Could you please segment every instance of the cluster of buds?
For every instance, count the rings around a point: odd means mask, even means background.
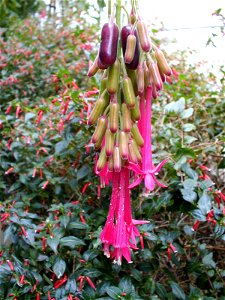
[[[114,15],[110,16],[108,23],[104,24],[101,33],[101,40],[97,57],[87,73],[90,77],[101,71],[101,83],[99,96],[88,118],[88,124],[93,125],[97,124],[91,140],[96,150],[100,151],[96,161],[95,171],[100,176],[102,185],[108,184],[110,180],[114,183],[117,177],[118,193],[113,193],[111,200],[110,220],[106,222],[106,227],[110,225],[111,236],[109,237],[107,228],[105,228],[100,238],[103,242],[106,255],[114,258],[115,262],[120,263],[122,256],[129,262],[131,261],[129,248],[136,248],[135,236],[141,236],[136,228],[132,231],[136,233],[131,236],[131,229],[136,225],[132,222],[131,211],[128,210],[130,215],[126,216],[122,210],[118,213],[120,206],[128,207],[129,196],[123,197],[130,189],[141,183],[143,178],[147,191],[153,191],[156,184],[162,187],[167,187],[155,178],[158,173],[167,160],[165,159],[155,167],[152,158],[152,132],[151,127],[152,105],[152,98],[156,99],[168,76],[172,76],[172,71],[166,60],[162,51],[151,42],[146,25],[139,15],[132,0],[132,10],[126,26],[119,28],[114,21]],[[121,6],[117,4],[117,20]],[[121,180],[127,184],[121,184],[120,176],[129,177]],[[121,224],[121,217],[125,220]],[[132,183],[129,182],[132,174]],[[118,238],[121,233],[123,237]],[[115,250],[110,251],[111,247]]]
[[[172,71],[166,60],[162,51],[150,41],[146,25],[139,16],[135,21],[133,8],[133,15],[132,19],[134,24],[130,23],[121,29],[120,37],[118,26],[113,22],[113,17],[103,26],[101,34],[101,41],[98,54],[94,62],[89,69],[88,76],[92,76],[100,69],[103,73],[101,79],[100,94],[88,119],[88,124],[93,125],[97,123],[92,139],[94,145],[96,150],[101,149],[97,165],[97,171],[100,172],[108,161],[108,167],[110,171],[120,172],[122,166],[127,161],[136,164],[141,163],[142,157],[142,153],[141,149],[144,145],[144,137],[140,130],[141,118],[143,119],[140,109],[141,102],[144,102],[148,87],[152,87],[152,97],[156,98],[159,92],[162,88],[167,76],[172,75]],[[117,46],[121,44],[121,49]]]

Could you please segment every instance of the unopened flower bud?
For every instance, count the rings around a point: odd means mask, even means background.
[[[109,118],[110,126],[110,130],[112,133],[116,133],[118,129],[118,125],[119,119],[118,120],[119,114],[118,116],[119,112],[119,107],[118,103],[111,103],[110,107]]]
[[[145,83],[144,76],[144,68],[143,63],[140,63],[137,70],[137,79],[138,89],[138,93],[140,96],[144,94]]]
[[[139,163],[140,161],[141,163],[142,157],[140,153],[139,148],[135,140],[133,139],[131,139],[130,144],[131,144],[135,154]]]
[[[107,129],[106,132],[105,138],[106,136],[105,144],[105,148],[106,156],[108,157],[112,155],[113,153],[114,146],[115,134],[110,131],[110,129]]]
[[[108,159],[108,169],[109,171],[113,171],[114,169],[113,155],[112,157],[111,155]]]
[[[107,126],[107,117],[105,116],[103,116],[99,118],[98,121],[96,128],[92,137],[92,142],[94,143],[98,143],[102,142],[102,141],[104,137]]]
[[[147,27],[145,23],[141,20],[139,20],[137,24],[137,28],[140,42],[141,47],[143,51],[147,52],[149,51],[151,47],[150,40],[148,33]]]
[[[104,167],[106,163],[107,159],[105,151],[105,147],[103,147],[100,153],[97,163],[97,171],[100,172]]]
[[[128,138],[126,132],[122,131],[120,131],[119,138],[119,147],[121,158],[125,160],[128,159]]]
[[[102,145],[102,141],[100,140],[98,140],[94,145],[95,150],[99,150],[100,149]]]
[[[103,95],[101,95],[98,100],[97,100],[93,109],[89,117],[88,122],[89,125],[93,125],[103,113],[105,108],[108,104],[107,100],[105,99]]]
[[[137,97],[136,101],[135,99],[135,104],[134,108],[130,109],[130,112],[132,121],[134,121],[134,122],[139,120],[141,115],[140,113],[139,102],[139,97]]]
[[[153,99],[156,99],[158,95],[157,90],[154,83],[152,85],[152,95]]]
[[[151,59],[150,58],[149,67],[149,72],[153,82],[155,86],[158,91],[162,89],[163,84],[162,83],[161,77],[159,72],[157,64]]]
[[[129,108],[133,108],[135,105],[135,96],[133,87],[131,79],[127,76],[125,76],[123,80],[123,90],[125,101],[127,105]]]
[[[117,58],[115,62],[110,68],[109,66],[109,71],[107,83],[107,90],[109,94],[115,94],[118,90],[119,83],[120,69],[120,64],[118,59]]]
[[[120,172],[121,170],[121,165],[122,165],[120,153],[119,147],[116,145],[114,149],[113,155],[113,159],[114,171],[116,172]]]
[[[126,67],[128,77],[131,79],[132,84],[135,96],[139,95],[138,94],[137,78],[136,70],[131,69],[127,68]]]
[[[123,103],[122,106],[122,110],[123,126],[123,130],[126,132],[130,132],[132,124],[131,123],[131,116],[130,111],[127,106],[126,103]]]
[[[149,85],[150,81],[150,78],[149,69],[146,63],[146,61],[144,61],[144,80],[145,88]]]
[[[131,143],[128,144],[129,156],[129,161],[134,163],[137,164],[138,162],[137,156],[136,155]]]
[[[160,76],[163,83],[166,81],[166,75],[163,73],[162,73],[161,69],[160,69],[158,64],[157,64]]]
[[[170,76],[172,75],[172,71],[169,65],[168,64],[166,59],[163,53],[160,49],[157,48],[155,51],[155,55],[159,68],[163,74],[168,75],[166,76]]]
[[[138,146],[143,147],[144,145],[144,141],[139,131],[137,124],[133,124],[131,131],[134,139],[136,142]]]
[[[97,64],[98,57],[97,56],[93,63],[90,67],[87,74],[88,77],[91,77],[95,75],[99,69],[99,68]]]
[[[135,35],[131,33],[127,38],[127,41],[125,55],[125,63],[131,63],[134,57],[136,44],[136,39]]]

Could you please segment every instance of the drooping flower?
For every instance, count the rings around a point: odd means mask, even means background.
[[[123,256],[131,264],[131,249],[138,249],[137,246],[136,237],[141,235],[135,225],[141,224],[145,224],[149,221],[138,221],[132,219],[131,205],[130,201],[129,180],[130,172],[128,168],[124,167],[120,172],[113,172],[112,177],[112,183],[113,187],[108,216],[105,226],[100,236],[101,241],[104,245],[104,253],[107,257],[111,257],[115,263],[121,264]]]
[[[151,118],[152,113],[151,110],[152,102],[151,104],[152,98],[152,87],[148,85],[146,92],[146,103],[144,107],[144,99],[141,99],[141,120],[139,123],[139,128],[143,137],[144,141],[144,146],[142,150],[142,166],[140,166],[131,162],[129,163],[129,167],[134,173],[138,175],[134,182],[128,186],[132,188],[140,184],[144,179],[144,183],[147,190],[152,191],[154,190],[156,184],[161,187],[168,187],[158,180],[156,176],[168,160],[169,159],[165,159],[155,167],[152,160],[152,141]]]

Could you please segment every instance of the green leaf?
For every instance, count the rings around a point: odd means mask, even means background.
[[[56,154],[60,154],[67,149],[68,145],[69,145],[69,141],[64,140],[59,142],[55,145],[55,152]]]
[[[197,186],[198,182],[196,180],[192,179],[186,179],[183,183],[184,188],[187,189],[191,189],[192,190]]]
[[[142,273],[138,270],[134,268],[133,270],[132,268],[131,274],[136,280],[140,282],[142,278]]]
[[[24,120],[26,124],[30,119],[31,119],[37,116],[35,115],[37,114],[31,113],[26,113],[25,115],[25,119]]]
[[[203,215],[200,209],[196,209],[191,212],[191,213],[194,218],[200,221],[206,221],[206,219],[205,215]]]
[[[59,253],[58,252],[57,250],[59,243],[59,238],[56,236],[52,237],[54,238],[49,238],[47,239],[47,243],[51,249],[52,249],[55,254]]]
[[[192,179],[197,181],[198,179],[198,173],[192,169],[188,163],[186,163],[182,165],[182,171]]]
[[[189,108],[184,110],[181,112],[181,118],[184,119],[188,118],[193,115],[194,109],[193,108]]]
[[[66,246],[71,248],[72,249],[76,246],[85,245],[85,243],[81,240],[80,239],[73,236],[69,236],[61,238],[60,243],[61,246]]]
[[[183,125],[183,129],[185,132],[189,132],[193,130],[196,130],[196,126],[194,124],[188,123]]]
[[[184,139],[184,143],[189,145],[190,144],[197,140],[197,138],[189,135],[185,135]]]
[[[204,191],[198,202],[198,207],[201,211],[204,214],[202,215],[206,215],[210,210],[212,206],[211,199],[207,193],[208,192]]]
[[[215,268],[216,266],[216,264],[213,259],[213,254],[212,252],[203,257],[202,261],[205,266]]]
[[[157,282],[156,285],[156,290],[157,294],[161,297],[160,298],[164,300],[165,299],[167,299],[167,292],[164,286],[161,284]]]
[[[88,225],[81,222],[73,222],[69,223],[68,229],[69,228],[70,229],[87,229],[88,227]]]
[[[121,296],[122,292],[119,288],[113,286],[109,286],[111,287],[108,287],[107,291],[106,291],[109,296],[113,299],[119,299],[118,296]]]
[[[197,198],[197,193],[190,189],[180,189],[181,192],[184,199],[185,200],[191,203],[193,203]]]
[[[155,204],[155,209],[158,210],[162,207],[166,207],[170,203],[172,196],[169,192],[165,191],[167,192],[162,193],[158,198]]]
[[[53,266],[53,271],[56,275],[58,279],[59,278],[63,276],[62,275],[64,274],[66,268],[66,264],[64,260],[59,257],[57,257],[55,262]]]
[[[165,111],[169,113],[170,112],[178,113],[182,112],[185,108],[185,100],[184,98],[180,98],[179,100],[175,102],[175,101],[170,102],[170,103],[165,106]]]
[[[33,230],[27,229],[26,231],[27,235],[26,239],[24,236],[25,241],[29,243],[31,246],[35,246],[35,232]]]
[[[89,268],[87,269],[83,269],[83,275],[87,276],[91,278],[100,277],[98,276],[102,275],[102,272],[97,269],[93,268]]]
[[[119,287],[122,291],[127,293],[131,293],[131,292],[134,288],[131,282],[131,279],[127,277],[124,277],[120,280]]]
[[[93,260],[94,258],[98,256],[98,251],[95,249],[91,249],[87,250],[86,252],[84,252],[83,256],[84,260],[89,261]]]
[[[201,182],[200,181],[199,187],[203,190],[205,190],[214,185],[214,183],[210,180],[205,180]]]
[[[88,175],[90,171],[90,167],[87,165],[83,165],[77,172],[77,180],[79,180],[83,178]]]
[[[182,156],[176,163],[174,166],[174,169],[177,170],[181,168],[181,166],[187,162],[187,157],[186,156]]]
[[[64,228],[66,228],[70,220],[70,217],[66,215],[63,215],[59,217],[59,220],[61,224],[62,224]]]
[[[185,300],[186,297],[184,292],[182,288],[176,283],[175,282],[171,282],[170,285],[171,286],[173,295],[175,295],[178,299],[183,300]]]
[[[65,289],[66,293],[75,293],[77,290],[76,280],[72,279],[68,279],[67,283],[66,284]]]
[[[8,225],[4,231],[4,237],[3,241],[5,245],[7,243],[8,245],[11,244],[12,236],[14,235],[13,231],[13,227],[11,223],[9,226]],[[0,238],[0,244],[1,242],[1,236]],[[1,234],[1,230],[0,228],[0,232]]]

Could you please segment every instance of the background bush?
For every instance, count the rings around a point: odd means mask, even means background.
[[[86,125],[87,112],[97,97],[98,75],[92,80],[86,78],[89,59],[95,57],[95,46],[98,39],[98,25],[89,25],[78,1],[72,20],[69,16],[63,20],[33,18],[20,22],[10,29],[6,39],[1,38],[0,91],[0,122],[1,126],[0,159],[1,228],[0,275],[0,299],[92,299],[224,299],[224,260],[225,241],[224,226],[225,221],[224,170],[225,166],[224,149],[224,82],[212,74],[206,75],[199,72],[196,67],[188,65],[186,61],[187,53],[175,53],[170,56],[174,70],[174,77],[154,104],[154,157],[155,163],[165,156],[171,157],[163,175],[164,182],[169,186],[166,190],[158,189],[146,198],[141,187],[132,192],[134,218],[151,220],[149,224],[141,226],[140,250],[134,252],[131,265],[123,262],[122,266],[115,265],[103,255],[99,235],[104,225],[109,204],[110,188],[100,190],[98,179],[93,173],[94,149],[89,143],[92,129]]]

